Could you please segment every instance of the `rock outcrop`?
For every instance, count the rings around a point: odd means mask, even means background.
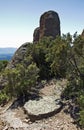
[[[60,21],[59,17],[57,13],[53,11],[47,11],[49,12],[45,12],[42,16],[41,14],[40,21],[40,27],[36,28],[33,35],[33,42],[36,43],[45,36],[51,36],[53,39],[56,38],[57,35],[60,35]],[[24,44],[20,47],[17,50],[14,55],[12,59],[8,65],[7,68],[12,68],[16,67],[17,64],[22,62],[26,54],[28,46],[29,43],[26,43]],[[4,88],[2,86],[2,82],[6,82],[2,80],[4,79],[2,78],[0,78],[0,88]]]
[[[21,63],[26,56],[26,54],[28,47],[29,43],[25,43],[17,49],[14,55],[9,63],[6,68],[6,69],[10,69],[15,68],[18,63]],[[6,77],[0,76],[0,89],[3,89],[7,81],[5,78]]]
[[[33,42],[38,42],[39,40],[39,34],[40,28],[38,26],[34,31],[33,38]]]
[[[24,58],[26,54],[27,48],[29,43],[24,43],[23,45],[18,48],[14,55],[12,59],[9,63],[7,67],[8,68],[12,68],[17,67],[15,66],[19,63],[21,63],[21,62]]]
[[[38,38],[41,38],[45,36],[53,36],[51,37],[56,38],[57,35],[60,35],[60,22],[59,17],[57,13],[53,11],[49,11],[47,12],[46,12],[41,16],[40,21],[40,37]]]
[[[24,109],[30,118],[31,122],[32,121],[48,117],[53,115],[61,110],[62,106],[61,101],[60,103],[60,99],[59,101],[57,96],[57,98],[53,96],[43,96],[43,97],[37,100],[31,100],[25,103],[24,108]]]
[[[46,36],[49,37],[47,36],[51,36],[54,40],[58,34],[58,36],[59,36],[61,32],[60,31],[60,20],[58,14],[54,11],[47,11],[49,12],[45,12],[45,13],[41,15],[40,19],[40,23],[39,28],[36,28],[33,35],[33,42],[36,42],[40,40],[38,39],[41,39]]]
[[[84,28],[81,35],[84,37]]]
[[[43,38],[45,36],[52,36],[52,38],[56,38],[57,35],[60,35],[60,21],[59,17],[57,13],[53,11],[47,11],[49,12],[45,12],[42,16],[41,14],[40,21],[40,27],[37,27],[34,32],[33,37],[33,42],[35,43],[39,41],[39,39]],[[23,44],[20,48],[19,46],[19,50],[18,48],[14,55],[12,59],[8,65],[7,67],[10,68],[12,68],[16,66],[16,64],[20,63],[24,58],[26,53],[27,48],[29,43],[27,43]]]

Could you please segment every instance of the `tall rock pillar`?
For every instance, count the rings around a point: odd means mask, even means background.
[[[41,39],[46,36],[48,36],[46,37],[52,36],[53,40],[54,38],[55,40],[56,36],[60,36],[61,33],[60,28],[60,21],[58,13],[57,13],[54,11],[47,11],[49,12],[45,12],[45,13],[41,15],[40,19],[39,28],[36,28],[33,35],[33,42],[36,42],[40,40],[38,39]]]
[[[39,37],[40,39],[45,36],[51,36],[55,39],[58,34],[59,37],[60,33],[60,21],[59,17],[57,13],[53,11],[47,11],[49,12],[45,12],[42,16],[41,14],[40,21],[40,33]]]

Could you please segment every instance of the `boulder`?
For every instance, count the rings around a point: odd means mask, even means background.
[[[26,54],[27,48],[29,43],[25,43],[17,49],[13,57],[9,63],[7,67],[8,68],[12,68],[17,67],[15,66],[19,63],[21,63],[21,60],[22,62]]]
[[[43,96],[43,97],[37,100],[29,100],[29,101],[25,103],[24,108],[24,109],[30,118],[30,120],[34,121],[40,119],[48,117],[53,115],[61,110],[62,106],[61,102],[59,102],[61,101],[55,98],[57,97],[53,96]]]
[[[26,56],[26,54],[28,47],[29,43],[25,43],[17,49],[13,57],[8,64],[6,68],[6,69],[10,69],[15,68],[17,64],[21,63]],[[6,80],[5,75],[4,78],[1,74],[0,79],[0,90],[3,89],[7,82],[7,78]]]

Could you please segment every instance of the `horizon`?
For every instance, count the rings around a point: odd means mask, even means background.
[[[6,46],[4,47],[0,47],[0,49],[4,49],[6,48],[13,49],[11,48],[16,49],[19,47],[15,47],[7,46],[9,47]]]
[[[7,47],[0,47],[0,49],[7,48],[11,48],[9,49],[15,48],[16,49],[18,47],[14,47],[8,46],[10,47],[5,46]]]
[[[13,0],[15,1],[7,0],[2,0],[0,4],[0,19],[1,17],[0,26],[0,48],[11,47],[16,48],[20,47],[23,43],[28,42],[32,42],[33,40],[33,33],[35,28],[39,26],[39,20],[41,15],[45,12],[51,10],[55,11],[58,13],[60,20],[60,22],[61,34],[65,34],[69,32],[72,36],[77,30],[78,34],[81,34],[84,28],[84,15],[81,13],[84,12],[84,6],[83,8],[84,2],[83,0],[79,1],[79,0],[76,1],[74,0],[66,1],[68,0],[63,1],[59,0],[47,1],[49,0],[43,1],[36,1],[30,0],[32,1],[22,0]]]

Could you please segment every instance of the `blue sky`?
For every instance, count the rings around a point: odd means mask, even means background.
[[[59,15],[61,23],[61,33],[63,33],[65,34],[69,32],[72,34],[74,34],[77,30],[78,34],[80,34],[84,28],[84,0],[0,0],[0,47],[18,47],[24,43],[27,42],[31,42],[33,39],[33,32],[35,28],[39,26],[39,21],[40,15],[46,11],[51,10],[52,10],[56,11]]]

